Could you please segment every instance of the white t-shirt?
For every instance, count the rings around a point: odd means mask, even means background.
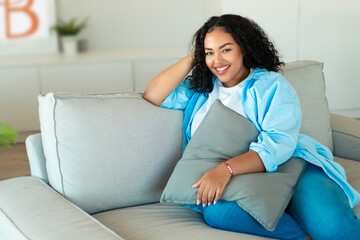
[[[213,91],[209,95],[208,99],[206,101],[195,115],[191,127],[191,135],[193,135],[197,129],[210,108],[216,99],[220,99],[222,103],[227,107],[231,109],[245,117],[246,117],[245,113],[243,109],[242,100],[242,92],[244,85],[246,79],[242,81],[238,84],[232,87],[224,87],[222,83],[217,79],[214,84]],[[251,70],[247,79],[251,75],[252,71]]]

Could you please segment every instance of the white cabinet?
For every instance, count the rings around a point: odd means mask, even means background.
[[[40,67],[40,77],[41,93],[45,94],[49,92],[67,92],[90,93],[126,92],[133,92],[132,70],[131,61],[116,61],[114,62],[79,63],[71,64],[46,66]]]
[[[39,130],[38,105],[37,97],[40,93],[40,90],[38,76],[38,69],[33,67],[25,67],[23,68],[6,68],[4,69],[0,68],[0,122],[11,124],[18,132],[27,131]]]

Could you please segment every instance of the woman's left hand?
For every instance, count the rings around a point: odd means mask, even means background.
[[[231,174],[227,168],[225,164],[220,164],[219,166],[209,171],[200,178],[197,183],[196,183],[191,187],[198,188],[197,199],[197,204],[198,206],[201,202],[204,206],[208,205],[209,207],[212,203],[216,204],[219,200],[222,194],[224,189],[228,183],[231,177]]]

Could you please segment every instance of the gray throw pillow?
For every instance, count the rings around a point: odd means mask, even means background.
[[[192,188],[192,185],[198,181],[206,172],[216,167],[222,162],[248,151],[250,143],[256,140],[259,133],[255,126],[249,120],[223,105],[218,99],[214,103],[191,139],[182,157],[177,164],[162,194],[160,201],[182,204],[196,204],[197,189]],[[231,178],[222,195],[221,199],[228,201],[234,201],[252,216],[267,229],[271,231],[275,229],[276,224],[283,213],[293,193],[294,188],[305,167],[306,162],[298,158],[292,158],[280,166],[276,172],[272,173],[254,173],[235,176]]]

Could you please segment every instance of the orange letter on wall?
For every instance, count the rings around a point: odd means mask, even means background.
[[[37,29],[39,25],[39,21],[37,15],[30,8],[35,0],[27,0],[28,2],[24,5],[26,6],[18,7],[13,7],[11,4],[11,0],[4,0],[5,18],[6,37],[9,38],[22,38],[30,35],[34,33]],[[10,14],[14,12],[22,12],[28,15],[30,19],[30,27],[26,32],[18,34],[12,34],[11,31],[11,25]],[[21,1],[19,1],[15,3],[19,3]]]

